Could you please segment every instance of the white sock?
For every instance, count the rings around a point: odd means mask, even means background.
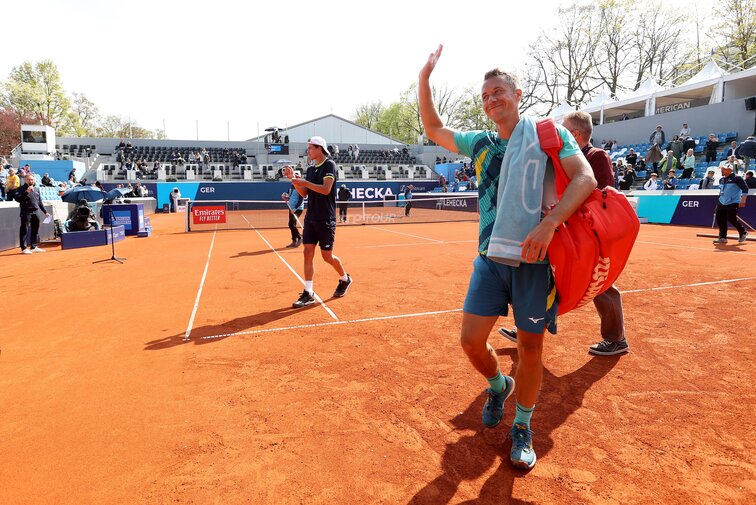
[[[340,277],[340,280],[345,282],[348,281],[348,276],[346,273],[344,276]]]
[[[311,296],[313,293],[313,281],[311,280],[307,281],[305,281],[305,289]]]

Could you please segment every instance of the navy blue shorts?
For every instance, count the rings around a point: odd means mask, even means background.
[[[521,263],[518,268],[495,262],[480,254],[474,261],[474,267],[464,305],[464,312],[480,316],[507,316],[508,306],[512,305],[516,326],[527,332],[539,334],[547,330],[552,333],[556,333],[557,309],[556,290],[550,265]]]
[[[320,248],[323,250],[332,250],[334,245],[336,226],[336,221],[315,221],[305,220],[303,227],[303,244],[320,244]]]

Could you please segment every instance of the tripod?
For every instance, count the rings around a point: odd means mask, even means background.
[[[115,245],[113,228],[114,226],[114,220],[113,216],[112,207],[108,204],[108,209],[110,220],[110,234],[111,238],[112,254],[111,258],[95,261],[94,260],[93,264],[110,261],[116,261],[122,264],[127,258],[120,258],[115,255]]]

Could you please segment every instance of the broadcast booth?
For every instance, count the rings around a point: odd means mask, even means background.
[[[50,156],[55,152],[56,138],[55,131],[52,127],[44,125],[21,125],[21,131],[22,143],[21,147],[25,157],[33,160],[32,156]],[[38,159],[47,159],[45,158],[35,158]]]

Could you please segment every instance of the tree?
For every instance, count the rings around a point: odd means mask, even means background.
[[[395,102],[383,111],[380,118],[377,126],[377,130],[402,142],[408,144],[414,144],[417,140],[417,134],[413,129],[409,129],[405,126],[412,122],[412,111],[399,102]]]
[[[574,4],[569,7],[558,9],[559,21],[556,27],[541,31],[536,42],[531,45],[528,52],[531,63],[528,69],[527,79],[532,95],[528,97],[529,107],[541,103],[543,110],[539,112],[548,113],[562,101],[575,105],[581,104],[594,93],[600,85],[594,74],[594,58],[599,46],[600,30],[593,14],[594,6]],[[534,95],[540,95],[541,99],[536,99]]]
[[[153,131],[139,126],[132,121],[127,120],[115,115],[109,115],[102,119],[97,128],[97,136],[101,137],[122,138],[138,139],[147,138],[165,138],[165,133],[161,130]]]
[[[26,61],[18,67],[13,67],[7,81],[3,87],[0,103],[3,108],[12,110],[21,117],[33,117],[45,124],[56,127],[60,134],[72,133],[72,129],[68,120],[70,112],[70,102],[65,94],[57,68],[51,60],[44,60],[35,64]]]
[[[474,86],[470,86],[464,90],[461,103],[458,110],[459,128],[463,130],[481,130],[486,129],[491,130],[495,130],[495,125],[487,116],[484,112],[480,90]]]
[[[746,68],[754,64],[752,59],[756,53],[756,0],[724,0],[715,5],[715,17],[723,20],[715,26],[715,33],[719,34],[714,40],[718,42],[716,51],[728,62],[740,68]]]
[[[382,102],[378,101],[373,103],[362,104],[356,109],[354,122],[369,129],[375,129],[377,124],[384,109]]]
[[[96,133],[95,129],[97,120],[99,117],[99,108],[83,94],[77,93],[73,93],[73,100],[70,118],[76,136],[94,136]]]
[[[637,89],[644,80],[651,77],[660,82],[666,82],[673,81],[683,74],[684,66],[688,63],[695,59],[692,49],[686,52],[683,48],[689,43],[684,39],[685,27],[684,11],[680,11],[676,6],[664,9],[659,0],[643,5],[642,22],[638,23],[638,28],[635,34],[635,76],[633,89]]]
[[[24,117],[20,116],[13,111],[8,109],[0,109],[0,155],[5,156],[9,156],[11,152],[21,141],[21,124],[36,124],[34,117]]]

